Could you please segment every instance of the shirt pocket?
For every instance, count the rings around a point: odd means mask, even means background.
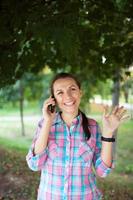
[[[58,156],[58,144],[57,146],[56,142],[51,141],[50,143],[49,141],[48,148],[48,158],[51,160],[53,160],[57,158]]]
[[[91,165],[93,157],[94,151],[94,150],[93,146],[88,144],[89,143],[81,142],[78,150],[78,154],[80,158],[80,161],[84,163],[90,164]]]

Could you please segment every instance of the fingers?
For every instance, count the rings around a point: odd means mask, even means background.
[[[112,114],[116,114],[119,108],[117,104],[113,109],[112,112]]]
[[[126,111],[122,105],[121,107],[117,107],[117,109],[114,114],[118,117],[119,121],[127,112],[127,109]]]
[[[119,117],[122,118],[126,113],[127,115],[127,110],[124,109],[119,112]]]
[[[106,117],[109,117],[111,115],[115,115],[118,119],[119,120],[123,121],[128,119],[131,117],[127,114],[127,110],[123,107],[125,106],[120,106],[119,108],[119,105],[117,105],[113,108],[111,112],[109,112],[109,108],[106,104],[106,106],[104,106],[104,111],[103,115]]]
[[[120,106],[114,106],[116,107],[112,110],[112,114],[116,116],[120,122],[126,121],[126,120],[130,118],[131,117],[127,114],[127,110],[123,107],[125,106],[118,107]]]
[[[103,115],[106,117],[110,116],[109,115],[108,111],[109,109],[108,105],[104,105],[103,108]]]
[[[127,120],[131,119],[131,116],[127,114],[121,118],[120,121],[121,122],[123,122]]]
[[[55,99],[50,96],[46,101],[45,100],[43,106],[47,105],[47,106],[51,104],[54,105],[55,105]]]
[[[54,97],[53,99],[51,95],[49,98],[44,101],[42,109],[42,112],[46,114],[46,112],[50,113],[49,112],[48,106],[50,105],[55,106],[56,103]]]
[[[56,104],[55,99],[50,96],[49,98],[45,100],[43,104],[42,111],[43,116],[47,122],[48,119],[49,120],[53,120],[55,116],[56,112],[55,105]],[[50,106],[51,105],[53,106]]]

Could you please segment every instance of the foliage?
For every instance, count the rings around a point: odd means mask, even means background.
[[[39,104],[41,105],[43,100],[48,97],[49,93],[49,84],[52,77],[52,73],[48,74],[45,74],[41,73],[37,75],[36,75],[32,73],[24,73],[20,80],[18,80],[17,80],[15,84],[8,86],[5,87],[0,90],[1,101],[0,103],[1,107],[3,106],[3,102],[6,103],[12,102],[13,106],[15,106],[20,99],[21,98],[21,94],[20,89],[21,91],[20,85],[20,81],[22,85],[24,93],[24,102],[35,101]]]
[[[116,68],[123,68],[127,67],[132,63],[133,53],[132,49],[133,41],[133,36],[132,32],[133,24],[132,12],[133,8],[133,2],[130,0],[111,0],[107,1],[103,0],[98,1],[76,0],[77,1],[70,0],[66,1],[54,0],[49,0],[45,1],[41,0],[28,1],[2,0],[1,5],[0,25],[2,28],[0,34],[0,85],[2,87],[6,84],[11,84],[21,77],[24,72],[31,72],[38,73],[46,64],[51,67],[54,71],[58,71],[60,68],[65,69],[77,74],[82,81],[86,80],[91,82],[91,85],[97,84],[98,79],[104,79],[107,77],[112,77]],[[105,57],[106,61],[102,61],[103,56]]]

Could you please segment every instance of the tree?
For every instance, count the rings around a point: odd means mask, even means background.
[[[2,107],[4,101],[4,105],[10,103],[8,102],[12,102],[13,106],[13,107],[17,107],[16,104],[19,103],[20,118],[21,124],[21,135],[24,136],[26,135],[24,123],[24,102],[28,102],[27,103],[35,101],[39,104],[40,107],[42,107],[42,104],[44,100],[45,99],[50,95],[49,84],[50,80],[52,76],[52,73],[48,73],[47,75],[46,69],[45,71],[36,76],[35,74],[29,73],[24,73],[20,80],[17,80],[15,84],[10,86],[7,86],[1,89],[0,93],[1,99],[0,106]]]
[[[39,72],[47,63],[53,70],[57,70],[60,68],[66,68],[70,71],[78,74],[81,79],[91,80],[92,84],[96,84],[99,79],[104,79],[108,77],[112,77],[117,68],[121,69],[127,67],[132,63],[133,55],[132,49],[133,45],[133,36],[132,32],[133,24],[132,12],[133,4],[132,0],[111,0],[107,1],[103,0],[98,1],[76,0],[62,1],[58,0],[36,1],[27,1],[3,0],[1,3],[1,9],[0,24],[2,28],[0,35],[1,40],[0,45],[0,85],[2,88],[5,84],[9,84],[20,78],[25,71],[31,71],[35,73]],[[106,59],[105,63],[103,63],[102,59],[103,55]]]

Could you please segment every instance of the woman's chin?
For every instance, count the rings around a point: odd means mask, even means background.
[[[78,108],[72,107],[68,107],[70,108],[66,108],[62,109],[63,112],[70,113],[70,114],[77,113],[78,112]]]

